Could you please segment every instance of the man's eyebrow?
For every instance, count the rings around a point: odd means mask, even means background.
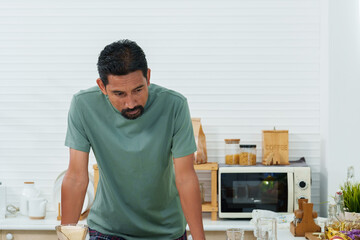
[[[115,94],[124,93],[123,91],[117,90],[112,90],[111,92]],[[133,89],[134,90],[136,90],[144,87],[146,85],[143,84]]]
[[[139,86],[134,89],[135,90],[139,89],[145,86],[143,85],[145,84],[143,84]]]
[[[110,92],[114,93],[124,93],[122,91],[116,90],[114,90]]]

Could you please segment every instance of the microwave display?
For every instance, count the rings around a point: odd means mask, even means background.
[[[233,173],[221,174],[221,211],[225,213],[227,212],[232,213],[238,212],[239,213],[251,213],[253,209],[264,209],[279,212],[288,212],[288,173],[259,173]]]

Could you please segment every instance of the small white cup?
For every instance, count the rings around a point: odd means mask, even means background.
[[[44,198],[30,198],[28,201],[28,215],[30,219],[44,219],[46,215],[46,208],[47,200]]]

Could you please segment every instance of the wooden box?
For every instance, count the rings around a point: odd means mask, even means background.
[[[267,165],[289,165],[289,159],[288,136],[288,130],[263,130],[262,135],[263,135],[262,144],[262,164]]]

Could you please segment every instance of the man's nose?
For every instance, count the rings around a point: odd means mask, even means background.
[[[136,100],[132,95],[128,95],[126,99],[125,100],[125,107],[131,109],[135,107],[136,105]]]

